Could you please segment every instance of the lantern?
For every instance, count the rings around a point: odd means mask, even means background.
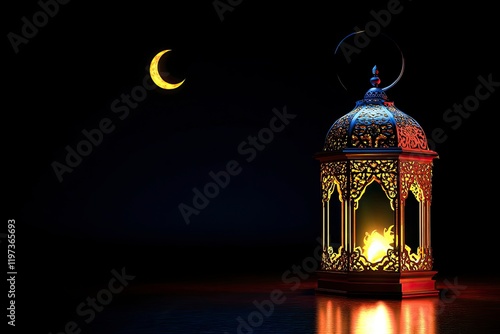
[[[438,156],[436,152],[429,149],[425,133],[417,121],[397,108],[387,97],[385,88],[380,88],[379,70],[374,66],[371,80],[372,88],[368,89],[363,99],[358,101],[353,110],[334,122],[327,134],[322,151],[314,156],[320,163],[322,199],[322,234],[323,254],[320,268],[317,272],[317,292],[342,294],[352,296],[372,296],[400,298],[437,295],[431,248],[431,186],[433,162]]]

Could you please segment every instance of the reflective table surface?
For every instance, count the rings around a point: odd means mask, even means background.
[[[318,294],[315,290],[316,284],[314,277],[303,279],[284,279],[278,275],[263,276],[247,276],[228,279],[141,284],[131,285],[111,302],[109,307],[84,328],[84,332],[95,333],[156,333],[322,333],[326,334],[341,333],[420,333],[424,334],[445,333],[500,333],[500,284],[497,277],[452,276],[436,278],[436,285],[440,292],[438,296],[390,300]]]

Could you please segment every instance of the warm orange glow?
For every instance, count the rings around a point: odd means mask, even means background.
[[[394,329],[395,321],[394,316],[390,309],[385,302],[380,301],[375,304],[369,305],[360,305],[354,317],[351,327],[352,332],[360,333],[368,333],[373,334],[377,333],[384,334],[397,332],[395,328]]]
[[[375,230],[373,230],[370,235],[368,232],[365,233],[363,250],[363,254],[368,260],[370,262],[374,263],[380,261],[383,257],[387,255],[387,251],[393,248],[394,237],[393,230],[394,225],[392,225],[388,228],[384,228],[383,236]]]
[[[436,333],[436,314],[440,307],[439,300],[424,298],[396,300],[386,300],[346,299],[342,297],[322,296],[318,296],[316,299],[317,304],[316,333],[328,334],[345,333],[368,334],[382,333],[387,334],[432,334]]]

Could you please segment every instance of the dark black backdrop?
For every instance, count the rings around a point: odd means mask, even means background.
[[[35,0],[4,5],[3,110],[3,176],[2,233],[7,233],[7,219],[16,219],[19,323],[28,324],[32,318],[44,330],[72,308],[87,288],[107,281],[111,269],[125,267],[141,281],[165,281],[177,279],[213,277],[232,272],[280,272],[312,253],[321,228],[319,165],[312,155],[321,150],[326,132],[335,120],[352,109],[368,87],[372,65],[379,65],[383,85],[392,82],[401,68],[400,57],[387,35],[397,42],[407,63],[402,79],[387,92],[398,108],[415,118],[434,142],[436,129],[442,129],[447,137],[434,147],[441,157],[435,164],[433,183],[432,236],[436,268],[444,273],[491,272],[498,239],[496,232],[497,140],[496,123],[500,76],[497,64],[498,29],[492,4],[430,4],[419,1],[326,2],[242,1],[219,17],[212,1],[194,2],[118,2],[111,4],[72,2],[51,7],[52,15],[15,50],[8,36],[22,35],[23,24],[43,8]],[[178,208],[179,204],[193,205],[193,188],[202,189],[211,179],[209,173],[222,171],[232,159],[239,163],[240,171],[187,225]],[[107,118],[113,128],[60,183],[51,165],[56,161],[64,164],[68,146],[74,149],[85,138],[82,131],[95,129]],[[274,110],[285,110],[295,117],[250,161],[237,148],[269,124]],[[178,90],[143,89],[147,66],[155,54],[164,49],[172,49],[162,64],[173,80],[187,79]],[[382,28],[349,65],[333,52],[340,41],[356,29]],[[478,90],[484,96],[466,117],[448,121],[442,117],[453,105],[477,101]],[[128,111],[113,112],[113,101],[124,107],[123,96],[143,93]],[[479,87],[479,77],[492,81],[491,91]],[[375,11],[386,23],[375,23]],[[339,72],[348,92],[337,80]],[[393,14],[382,16],[389,6]]]

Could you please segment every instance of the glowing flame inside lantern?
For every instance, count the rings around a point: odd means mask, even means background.
[[[371,262],[374,263],[380,261],[383,257],[387,255],[387,251],[393,248],[394,237],[393,230],[394,225],[392,225],[388,228],[384,228],[383,236],[374,229],[371,233],[365,232],[363,251],[363,255]]]

